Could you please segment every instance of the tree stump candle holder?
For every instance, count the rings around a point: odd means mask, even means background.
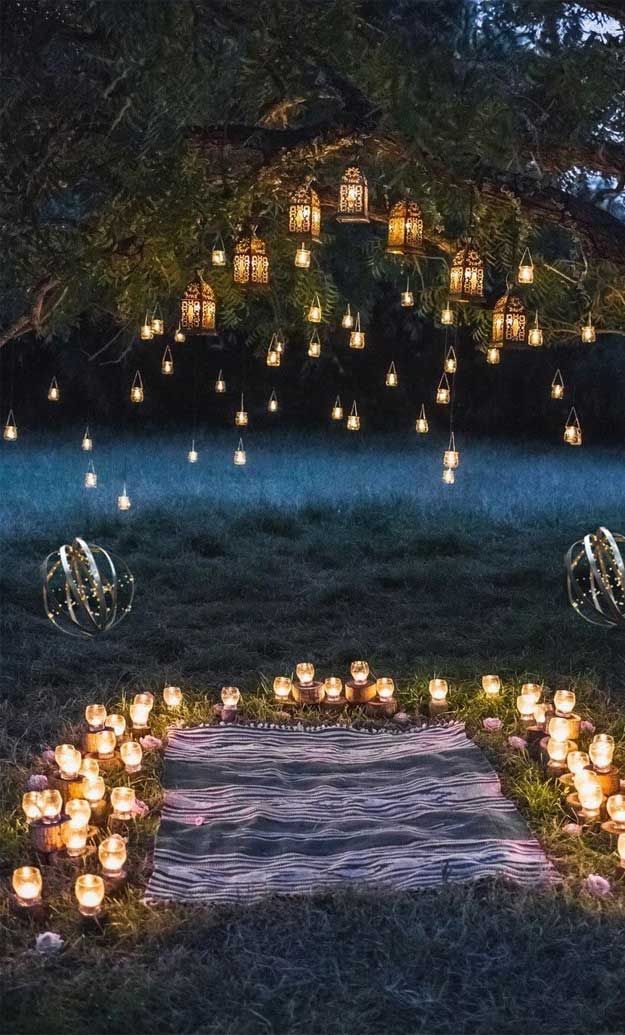
[[[368,680],[357,682],[353,680],[345,682],[345,697],[348,703],[358,705],[369,704],[376,696],[376,689],[377,681],[373,679],[366,679]]]
[[[595,775],[599,781],[603,793],[606,798],[612,795],[620,792],[620,771],[615,765],[611,765],[604,769],[599,769],[591,766],[591,770]]]
[[[97,736],[105,727],[104,726],[97,728],[89,727],[83,731],[81,741],[81,748],[84,755],[92,755],[97,757]]]
[[[75,777],[70,778],[62,776],[59,770],[53,770],[48,776],[48,784],[51,789],[58,790],[62,797],[64,804],[71,799],[79,799],[83,797],[84,784],[83,777],[79,775]]]
[[[527,750],[529,755],[536,760],[542,759],[542,741],[546,739],[546,733],[544,725],[533,724],[526,727],[523,731],[524,737],[527,741]]]
[[[95,802],[90,802],[91,808],[91,816],[92,824],[97,828],[102,827],[106,822],[109,810],[109,806],[105,797]]]
[[[446,700],[434,700],[430,699],[428,703],[428,713],[430,718],[437,718],[448,717],[451,713],[449,702]]]
[[[223,706],[221,712],[221,721],[225,723],[231,724],[236,722],[239,713],[238,708],[234,707],[227,707]]]
[[[319,705],[324,701],[325,693],[323,683],[319,681],[312,681],[303,683],[298,679],[293,679],[292,692],[294,701],[302,705]]]
[[[368,715],[373,718],[390,718],[394,716],[398,709],[398,701],[393,697],[382,700],[372,700],[367,703],[365,710]]]
[[[601,808],[597,810],[596,814],[589,814],[582,806],[577,792],[573,792],[566,797],[565,801],[572,811],[576,819],[585,826],[590,828],[599,826],[605,814],[605,801],[601,806]]]
[[[341,696],[329,698],[326,693],[321,703],[322,709],[332,712],[342,711],[347,705],[347,699],[342,693]]]
[[[64,851],[64,843],[62,833],[62,827],[67,818],[61,814],[51,821],[37,820],[30,823],[29,830],[31,842],[34,849],[38,854],[48,856],[55,852]]]

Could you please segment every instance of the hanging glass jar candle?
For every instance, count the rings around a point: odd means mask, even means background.
[[[589,313],[586,324],[581,327],[581,341],[584,343],[594,343],[596,340],[596,331],[592,321],[592,315]]]
[[[394,388],[398,386],[398,376],[395,365],[393,360],[390,365],[386,374],[385,382],[386,386]]]
[[[582,429],[574,406],[572,407],[566,422],[563,435],[564,442],[569,445],[574,446],[581,446],[582,442]]]
[[[174,341],[177,343],[184,343],[186,339],[186,334],[182,330],[179,324],[174,334]]]
[[[173,355],[169,346],[166,346],[162,357],[161,368],[162,375],[173,375],[174,369]]]
[[[81,449],[84,451],[91,452],[93,449],[93,440],[90,433],[89,427],[87,426],[84,433],[81,443]]]
[[[457,357],[453,346],[451,345],[446,354],[444,364],[444,370],[446,374],[454,374],[457,369]]]
[[[419,434],[426,434],[429,430],[429,424],[426,415],[424,402],[422,403],[418,416],[416,420],[415,429]]]
[[[60,391],[57,379],[54,376],[51,381],[49,386],[47,395],[48,401],[55,402],[60,402]]]
[[[449,381],[446,373],[443,373],[437,388],[436,397],[436,403],[440,405],[446,405],[450,404],[451,392]]]
[[[406,289],[401,293],[400,300],[401,307],[407,308],[410,307],[414,307],[414,294],[410,287],[410,279],[411,278],[407,277],[406,285]]]
[[[307,312],[307,321],[316,324],[321,323],[322,319],[322,309],[318,294],[315,294]]]
[[[528,345],[532,347],[539,347],[543,345],[543,332],[539,324],[538,311],[536,311],[534,325],[528,330]]]
[[[241,393],[240,407],[235,414],[235,426],[240,427],[248,426],[248,413],[245,408],[244,401],[244,394]]]
[[[444,453],[443,462],[444,467],[450,469],[456,469],[459,465],[459,453],[456,449],[455,442],[455,434],[451,430],[449,444],[447,449]]]
[[[319,358],[321,351],[321,341],[317,330],[315,329],[313,332],[309,341],[308,350],[308,356],[311,358]]]
[[[226,254],[223,239],[221,234],[218,234],[214,241],[211,252],[211,262],[214,267],[224,267],[226,264]]]
[[[132,505],[131,500],[127,492],[126,484],[124,481],[122,492],[117,498],[117,509],[120,511],[125,512],[130,510]]]
[[[565,388],[561,371],[557,369],[551,384],[551,399],[555,400],[559,400],[563,398]]]
[[[334,421],[342,421],[343,417],[343,409],[340,397],[341,396],[337,395],[335,402],[332,408],[331,415],[331,419]]]
[[[153,336],[161,336],[164,332],[164,323],[160,304],[157,302],[151,318],[151,325]]]
[[[347,418],[347,430],[354,431],[360,430],[360,417],[358,413],[356,401],[354,400],[350,413]]]
[[[532,284],[534,280],[534,267],[531,255],[529,249],[525,247],[518,269],[517,276],[517,280],[520,285],[525,285]]]
[[[267,408],[269,413],[276,413],[279,409],[277,396],[275,390],[272,390],[268,402]]]
[[[281,363],[281,352],[276,348],[275,339],[275,334],[273,334],[268,349],[266,359],[266,365],[269,367],[279,367]]]
[[[130,399],[132,403],[138,404],[144,402],[144,387],[140,371],[138,369],[134,376],[130,392]]]
[[[233,460],[235,466],[244,466],[246,463],[246,452],[243,446],[242,438],[240,438],[237,448],[234,453]]]
[[[188,463],[192,464],[196,464],[198,460],[199,456],[198,452],[195,446],[195,438],[192,439],[191,447],[187,454],[187,459]]]
[[[146,312],[145,318],[143,323],[140,328],[140,340],[150,340],[154,337],[154,333],[152,327],[152,323],[148,312]]]
[[[3,430],[3,438],[5,441],[12,442],[17,440],[18,436],[18,432],[12,408],[8,414]]]
[[[352,329],[354,325],[354,319],[348,302],[347,308],[341,319],[341,326],[345,329]]]
[[[355,326],[350,334],[349,347],[353,349],[360,350],[365,349],[365,332],[361,331],[360,314],[358,312],[356,316]]]
[[[305,242],[301,242],[298,246],[295,253],[294,262],[295,267],[302,269],[306,269],[310,268],[311,262],[311,252],[310,248]]]
[[[443,468],[442,479],[443,483],[450,485],[454,484],[455,480],[455,473],[453,468]]]
[[[440,321],[442,326],[449,326],[454,324],[454,311],[451,307],[448,301],[441,311]]]
[[[97,487],[97,473],[96,473],[93,461],[91,460],[84,477],[84,487],[88,489],[92,489]]]
[[[215,392],[218,394],[222,394],[226,392],[226,384],[223,378],[223,374],[222,370],[219,370],[218,376],[215,382]]]

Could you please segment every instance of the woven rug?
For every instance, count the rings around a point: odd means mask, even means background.
[[[453,723],[398,733],[373,733],[334,727],[303,729],[233,726],[205,727],[171,732],[165,755],[165,802],[155,847],[155,866],[146,897],[151,900],[247,902],[268,894],[302,894],[349,885],[421,889],[452,881],[504,876],[525,885],[555,879],[553,868],[513,804],[502,795],[499,780],[479,748],[466,737],[463,724]]]

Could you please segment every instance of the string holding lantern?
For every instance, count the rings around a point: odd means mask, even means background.
[[[134,578],[125,563],[101,547],[77,537],[71,544],[65,544],[46,558],[42,565],[43,598],[47,617],[61,631],[70,635],[91,637],[109,631],[131,611],[135,587]]]
[[[168,376],[173,375],[174,369],[173,355],[169,346],[166,347],[163,353],[161,364],[161,373]]]
[[[350,332],[349,347],[353,349],[360,350],[365,349],[365,333],[361,329],[360,313],[357,312],[354,329]]]
[[[48,401],[55,402],[60,401],[60,391],[57,379],[55,376],[53,376],[50,383],[47,394]]]
[[[534,267],[533,262],[529,248],[526,247],[520,261],[517,273],[517,284],[524,285],[532,284],[534,280]]]
[[[3,429],[3,439],[9,442],[16,441],[18,437],[18,431],[14,416],[13,409],[10,409]]]
[[[426,404],[422,403],[415,425],[416,432],[420,434],[426,434],[429,430],[429,424],[426,416],[425,405]]]
[[[233,283],[244,285],[250,284],[258,286],[268,284],[270,277],[270,267],[264,240],[252,232],[249,236],[243,237],[238,240],[235,246],[233,268]]]
[[[552,400],[558,400],[562,399],[564,395],[565,387],[562,375],[560,370],[558,367],[552,381],[550,395]]]
[[[502,347],[508,344],[525,344],[527,340],[527,320],[525,308],[519,296],[507,292],[496,301],[493,311],[490,347]]]
[[[414,255],[418,253],[423,243],[423,219],[421,209],[415,201],[405,199],[397,202],[391,207],[389,215],[387,243],[386,251],[391,254],[408,255]]]
[[[450,271],[449,300],[461,303],[478,302],[483,299],[484,289],[484,264],[479,252],[470,238],[465,245],[455,254]]]
[[[399,382],[395,364],[394,361],[392,361],[387,371],[385,381],[386,386],[391,388],[397,387]]]
[[[614,627],[625,624],[625,566],[619,547],[625,540],[625,536],[618,533],[611,533],[606,527],[600,526],[596,531],[573,543],[564,558],[568,598],[571,605],[581,617],[591,624],[607,627]]]
[[[366,177],[357,166],[349,166],[345,171],[342,177],[339,189],[338,209],[336,218],[338,222],[347,223],[369,223],[368,208],[368,183]]]
[[[451,393],[450,384],[446,373],[443,373],[439,382],[436,393],[436,403],[440,405],[447,405],[450,403]]]
[[[132,403],[138,404],[144,402],[144,387],[140,371],[138,369],[134,376],[130,391],[130,399]]]
[[[570,411],[564,428],[563,439],[566,444],[573,446],[581,446],[582,442],[582,432],[581,425],[575,407],[572,407]]]
[[[319,198],[315,190],[309,186],[302,185],[291,194],[289,201],[288,232],[311,240],[318,243],[320,239],[321,215],[321,208]]]
[[[180,326],[183,332],[190,335],[210,333],[216,329],[216,305],[215,294],[211,286],[199,276],[189,283],[180,301]]]

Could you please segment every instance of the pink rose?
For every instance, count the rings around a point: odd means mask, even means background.
[[[518,751],[522,751],[526,749],[527,745],[527,741],[523,738],[519,736],[512,735],[508,737],[507,743],[511,749]]]
[[[51,749],[47,749],[43,751],[42,756],[43,761],[49,764],[55,764],[55,752]]]
[[[36,951],[42,954],[53,953],[61,951],[64,945],[64,940],[58,933],[47,931],[36,935]]]
[[[502,727],[502,722],[500,718],[494,717],[487,717],[483,719],[482,725],[484,729],[489,732],[494,732],[499,731]]]
[[[589,874],[586,878],[582,885],[583,888],[587,893],[597,897],[605,897],[611,894],[611,886],[609,881],[605,878],[597,874]]]
[[[203,825],[205,821],[203,816],[199,815],[193,818],[193,824],[198,827]]]
[[[595,733],[596,727],[591,721],[587,720],[582,720],[580,724],[580,730],[590,733]]]
[[[31,774],[28,779],[26,787],[28,791],[40,791],[48,788],[48,778],[43,774]]]
[[[136,798],[133,805],[132,813],[140,818],[144,817],[148,814],[149,810],[149,806],[145,802],[140,799]]]
[[[159,750],[162,746],[162,740],[152,735],[149,734],[138,739],[142,748],[147,751],[152,750]]]
[[[562,831],[569,836],[573,837],[577,837],[581,836],[583,829],[582,825],[572,822],[565,823],[562,828]]]

